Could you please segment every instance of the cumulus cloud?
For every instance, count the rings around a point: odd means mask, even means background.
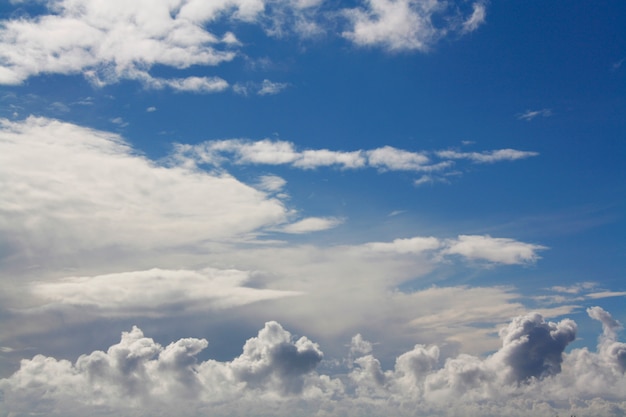
[[[243,44],[229,28],[240,22],[259,25],[270,36],[277,38],[292,34],[309,39],[345,26],[337,21],[337,16],[347,17],[347,28],[338,30],[358,46],[381,46],[390,50],[426,50],[450,32],[465,33],[473,31],[484,22],[485,8],[482,2],[473,3],[472,12],[462,13],[442,1],[392,0],[367,0],[363,6],[349,9],[338,8],[322,14],[322,1],[223,0],[207,2],[199,0],[164,0],[129,2],[114,0],[105,3],[86,0],[49,0],[46,13],[34,17],[5,20],[0,30],[0,84],[20,84],[30,77],[46,73],[67,74],[81,74],[99,87],[124,79],[140,80],[152,87],[167,86],[180,91],[211,92],[224,90],[225,81],[198,78],[166,80],[153,78],[148,73],[157,64],[181,70],[195,65],[214,66],[234,60]],[[264,80],[257,90],[258,95],[275,94],[285,88],[286,84]],[[432,22],[436,19],[445,22],[440,28]],[[246,91],[240,84],[236,91]]]
[[[344,10],[344,15],[349,21],[351,25],[349,29],[343,32],[343,36],[360,46],[378,46],[391,51],[403,51],[410,50],[427,51],[440,39],[450,32],[459,31],[465,33],[476,30],[485,20],[485,6],[480,2],[474,3],[472,12],[467,19],[449,9],[450,5],[443,1],[434,0],[430,1],[404,0],[367,0],[363,6]],[[445,23],[438,25],[433,22],[443,17]],[[463,24],[458,25],[459,19]]]
[[[250,20],[263,10],[263,2],[237,1],[226,1],[212,2],[210,6],[201,6],[198,1],[183,2],[175,1],[135,2],[115,1],[100,3],[85,1],[58,0],[49,2],[50,13],[30,19],[6,20],[0,32],[0,54],[3,64],[0,70],[0,82],[4,84],[19,84],[29,77],[43,73],[80,74],[91,75],[105,83],[114,82],[120,78],[139,78],[145,69],[157,65],[164,65],[176,68],[184,68],[194,65],[216,65],[234,58],[235,52],[222,48],[224,43],[219,36],[205,30],[204,25],[226,12],[235,19]]]
[[[460,255],[469,260],[485,261],[503,264],[522,264],[535,262],[539,257],[537,253],[538,251],[547,249],[547,247],[539,245],[521,242],[506,238],[493,238],[487,235],[482,236],[478,235],[460,235],[457,239],[447,241],[447,247],[442,253],[449,255]]]
[[[558,322],[547,322],[537,313],[518,316],[500,331],[501,347],[494,353],[483,358],[463,353],[445,358],[439,346],[418,344],[398,356],[389,370],[374,355],[376,347],[359,334],[351,338],[343,375],[322,374],[320,365],[325,357],[319,345],[304,336],[295,338],[277,322],[271,321],[245,343],[241,354],[229,361],[199,360],[198,355],[209,345],[206,339],[184,338],[165,346],[144,335],[137,326],[123,333],[120,342],[107,349],[82,355],[72,362],[39,355],[22,361],[18,370],[0,382],[2,410],[13,415],[36,412],[54,416],[131,414],[140,416],[160,414],[196,415],[210,409],[212,415],[291,415],[295,413],[343,415],[350,411],[356,414],[411,416],[417,413],[439,416],[481,415],[488,416],[515,415],[546,415],[580,413],[587,415],[612,416],[624,413],[626,406],[620,401],[608,402],[602,398],[620,398],[626,385],[626,378],[618,363],[606,360],[612,351],[579,349],[567,353],[563,350],[576,336],[576,324],[568,318]],[[590,315],[602,321],[605,328],[613,325],[606,312],[597,306],[590,310]]]

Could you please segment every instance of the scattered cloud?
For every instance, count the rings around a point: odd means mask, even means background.
[[[397,356],[391,369],[386,369],[374,354],[380,348],[357,333],[347,348],[344,377],[334,377],[321,372],[324,356],[321,346],[304,336],[296,338],[276,321],[267,322],[258,334],[245,342],[241,354],[230,361],[199,360],[198,355],[209,345],[206,339],[184,338],[164,346],[147,337],[137,326],[123,333],[120,342],[104,350],[81,355],[75,362],[40,355],[22,361],[18,370],[0,381],[3,409],[16,414],[39,413],[68,416],[125,414],[131,410],[138,416],[174,412],[178,415],[191,416],[209,409],[213,415],[249,415],[253,414],[292,415],[296,413],[341,415],[346,413],[407,416],[422,413],[438,416],[474,414],[488,416],[538,414],[542,415],[571,414],[610,416],[626,412],[622,402],[602,399],[621,398],[625,387],[626,344],[616,340],[620,325],[604,309],[593,307],[587,310],[590,317],[602,323],[603,330],[596,351],[576,348],[566,353],[565,348],[575,339],[577,324],[569,319],[551,323],[537,313],[522,314],[499,330],[501,345],[494,353],[485,357],[462,354],[444,357],[440,346],[417,344],[411,349]]]
[[[149,9],[140,4],[115,0],[105,5],[84,0],[57,0],[48,5],[48,13],[39,16],[5,20],[0,32],[0,84],[19,85],[30,77],[46,73],[61,74],[82,74],[96,86],[103,86],[124,79],[138,80],[153,88],[167,86],[178,91],[211,92],[222,91],[226,88],[224,80],[200,77],[166,80],[151,77],[147,71],[158,64],[180,70],[196,66],[215,66],[234,60],[246,43],[240,41],[232,31],[223,29],[223,22],[236,27],[237,21],[259,25],[267,35],[277,38],[294,35],[311,40],[337,28],[342,35],[359,46],[379,46],[391,50],[411,50],[426,51],[450,32],[467,33],[476,30],[485,20],[484,2],[476,2],[466,16],[443,1],[389,0],[367,0],[362,7],[321,11],[323,2],[319,0],[301,1],[281,0],[277,1],[251,0],[216,1],[206,6],[201,0],[179,1],[155,0]],[[276,94],[288,85],[264,80],[255,93],[262,95]],[[245,94],[247,87],[236,84],[235,91]],[[439,27],[434,24],[434,19],[445,22]]]
[[[377,169],[382,172],[389,171],[437,172],[446,170],[452,167],[457,159],[465,159],[477,163],[493,163],[503,161],[511,161],[536,156],[537,152],[506,149],[481,152],[459,152],[450,150],[433,152],[425,151],[417,152],[404,150],[386,146],[370,150],[336,151],[325,149],[310,149],[299,151],[292,142],[266,139],[255,141],[240,139],[226,139],[228,140],[209,141],[196,145],[179,145],[172,159],[186,165],[200,164],[219,165],[229,162],[240,165],[247,164],[287,165],[297,168],[312,169],[323,167],[338,167],[342,169],[358,169],[368,167]],[[416,180],[415,185],[437,182],[446,182],[445,177],[427,174]],[[445,173],[455,175],[458,171]]]
[[[542,109],[540,110],[528,110],[524,112],[517,115],[517,118],[520,120],[530,121],[540,116],[543,117],[548,117],[552,116],[553,113],[551,109]]]
[[[154,112],[158,109],[157,108],[153,106],[149,106],[151,107],[146,108],[146,112]]]

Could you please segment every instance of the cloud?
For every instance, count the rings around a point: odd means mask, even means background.
[[[511,161],[530,157],[537,156],[538,152],[527,151],[523,151],[512,149],[501,149],[499,150],[489,151],[480,153],[478,152],[459,152],[450,150],[437,152],[437,155],[442,158],[453,159],[467,159],[476,163],[491,163],[503,161]]]
[[[473,3],[473,11],[471,15],[463,23],[462,27],[463,32],[468,33],[474,31],[483,24],[485,23],[486,17],[486,8],[485,4],[480,2]]]
[[[543,109],[539,110],[528,110],[524,112],[517,115],[517,118],[520,120],[530,121],[540,116],[543,117],[548,117],[553,115],[551,114],[553,114],[551,109]]]
[[[212,268],[206,268],[198,271],[184,270],[166,270],[154,268],[150,270],[108,274],[96,276],[70,277],[51,282],[36,282],[31,285],[32,293],[38,298],[55,304],[78,306],[84,309],[96,309],[98,315],[110,317],[142,316],[155,317],[164,317],[173,314],[187,314],[191,312],[218,310],[242,305],[262,300],[299,295],[295,292],[250,288],[244,285],[250,278],[250,273],[246,271],[230,270],[219,270]]]
[[[499,332],[503,342],[503,347],[493,358],[502,361],[509,369],[508,377],[517,382],[527,381],[531,378],[542,378],[560,373],[563,359],[564,348],[576,338],[577,324],[571,320],[564,320],[558,323],[545,322],[539,314],[535,313],[517,318]]]
[[[6,19],[0,29],[0,84],[19,85],[30,77],[46,74],[83,75],[96,86],[103,86],[124,79],[138,80],[153,88],[169,87],[179,91],[209,92],[224,91],[225,80],[200,77],[167,80],[150,77],[149,71],[157,64],[179,70],[196,66],[215,66],[234,60],[244,45],[230,29],[240,22],[258,25],[270,36],[278,38],[293,34],[308,40],[336,30],[359,46],[381,46],[390,50],[412,50],[425,51],[450,32],[466,33],[474,30],[484,22],[485,7],[482,2],[473,3],[472,12],[465,16],[442,1],[390,0],[368,0],[363,7],[330,9],[321,13],[323,1],[218,0],[207,3],[201,0],[182,1],[154,0],[148,8],[143,2],[128,2],[120,0],[98,3],[87,0],[54,0],[47,3],[46,13],[35,17]],[[288,85],[264,80],[257,90],[258,95],[276,94]],[[244,94],[247,88],[237,83],[234,90]],[[435,27],[434,19],[446,22],[440,27]],[[338,16],[348,21],[337,21]]]
[[[121,340],[104,351],[97,350],[80,356],[75,362],[39,355],[22,361],[18,370],[0,381],[2,410],[17,415],[35,412],[53,416],[112,415],[197,415],[211,409],[211,415],[291,415],[295,413],[341,415],[351,412],[357,415],[390,415],[409,416],[417,413],[437,416],[476,415],[487,416],[577,414],[607,416],[619,415],[626,411],[623,402],[607,400],[602,398],[621,398],[626,378],[612,350],[603,349],[606,337],[596,352],[580,349],[564,350],[576,335],[576,323],[568,319],[555,323],[546,321],[535,312],[516,317],[500,331],[501,347],[484,358],[463,353],[446,357],[439,346],[418,344],[397,356],[391,368],[387,370],[373,353],[379,348],[359,334],[351,338],[342,375],[334,376],[322,372],[325,355],[318,344],[304,336],[296,338],[275,321],[268,321],[256,336],[246,340],[241,353],[230,361],[200,360],[197,356],[209,346],[207,339],[183,338],[164,346],[147,337],[137,326],[122,334]],[[589,309],[590,316],[601,321],[604,328],[613,328],[610,315],[598,307]]]
[[[262,82],[261,87],[257,92],[258,95],[274,95],[279,93],[290,85],[286,83],[282,83],[274,82],[266,79]]]
[[[298,150],[294,143],[286,141],[265,139],[257,141],[241,139],[228,139],[205,142],[197,145],[179,145],[173,159],[179,163],[190,165],[197,163],[219,166],[224,163],[245,164],[288,165],[296,168],[311,169],[322,167],[337,167],[344,169],[376,168],[380,171],[444,172],[453,166],[456,160],[466,159],[476,163],[493,163],[503,161],[511,161],[536,156],[537,152],[504,149],[481,152],[459,152],[450,150],[431,152],[426,151],[416,152],[399,149],[389,146],[385,146],[371,150],[337,151],[326,149],[312,149]],[[416,186],[431,182],[446,182],[445,178],[425,175],[415,181]],[[459,173],[447,171],[444,175],[451,175]],[[440,159],[434,161],[432,156]]]
[[[29,19],[6,20],[0,32],[0,56],[4,65],[0,68],[0,84],[19,84],[29,77],[44,73],[81,74],[90,75],[104,84],[115,82],[121,78],[140,79],[144,70],[156,65],[185,68],[195,65],[216,65],[234,58],[236,53],[222,47],[224,43],[219,37],[206,30],[203,26],[226,12],[234,19],[250,20],[263,10],[263,3],[243,0],[212,2],[209,7],[199,5],[198,0],[185,3],[160,1],[151,2],[149,8],[140,2],[111,1],[106,3],[95,3],[85,0],[59,0],[50,4],[50,13]]]
[[[279,230],[285,233],[297,234],[313,232],[317,231],[321,231],[333,228],[342,223],[340,219],[333,218],[329,218],[309,217],[288,225],[287,225]]]
[[[460,235],[457,239],[447,241],[447,248],[442,252],[447,255],[460,255],[469,260],[484,261],[510,265],[513,264],[522,264],[534,262],[540,258],[536,252],[547,249],[547,247],[539,245],[526,243],[507,238],[493,238],[487,235],[482,236],[478,235]]]
[[[391,242],[374,242],[363,245],[369,249],[376,252],[393,252],[402,254],[419,253],[426,251],[431,251],[440,248],[441,244],[442,244],[440,240],[434,237],[412,237],[414,238],[400,239],[396,239]]]
[[[218,77],[188,77],[186,78],[171,79],[151,78],[147,78],[147,86],[151,88],[160,89],[164,87],[168,87],[176,91],[182,92],[211,93],[220,92],[226,90],[229,86],[228,82]]]
[[[0,241],[4,250],[3,256],[39,254],[36,263],[54,259],[56,255],[86,253],[95,250],[141,250],[176,247],[195,243],[243,238],[266,228],[275,228],[287,224],[292,214],[281,201],[237,180],[224,172],[213,173],[191,168],[160,165],[138,154],[118,135],[43,118],[30,118],[15,122],[4,120],[0,125],[0,182],[4,191],[0,209]],[[250,157],[260,161],[275,161],[280,155],[272,144],[264,155],[262,144],[254,146]]]
[[[476,30],[485,20],[485,5],[479,2],[473,4],[472,14],[464,20],[457,12],[451,12],[446,2],[436,0],[430,1],[402,0],[366,0],[364,6],[343,10],[344,15],[350,23],[350,29],[343,32],[343,36],[359,46],[377,46],[392,51],[407,51],[416,50],[424,52],[429,50],[436,42],[450,32],[458,31],[465,33]],[[433,22],[443,17],[444,22],[439,26]],[[459,17],[463,24],[458,25]]]

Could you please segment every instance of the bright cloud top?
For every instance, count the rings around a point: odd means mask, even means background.
[[[198,360],[197,355],[209,345],[205,339],[188,338],[179,340],[164,347],[148,337],[137,327],[123,334],[120,342],[103,351],[82,355],[74,362],[38,355],[29,360],[23,360],[18,371],[0,382],[2,408],[14,414],[37,412],[53,416],[103,415],[120,414],[132,411],[134,415],[175,412],[179,415],[195,415],[211,410],[211,415],[292,415],[301,413],[338,415],[348,413],[382,415],[413,415],[417,412],[437,416],[481,415],[485,416],[528,415],[550,416],[559,413],[611,416],[625,411],[623,402],[608,403],[607,399],[620,399],[626,387],[624,356],[626,345],[616,340],[616,323],[609,313],[596,306],[588,310],[590,317],[602,323],[604,333],[594,353],[584,348],[565,353],[565,348],[576,338],[577,324],[567,318],[557,323],[545,321],[540,314],[532,313],[517,317],[500,330],[501,346],[492,356],[480,357],[464,354],[442,359],[439,346],[418,345],[396,357],[394,368],[385,370],[373,353],[373,345],[360,335],[353,336],[342,375],[332,377],[318,370],[324,356],[320,346],[306,337],[295,338],[277,322],[268,322],[258,334],[246,342],[240,355],[230,361]]]
[[[306,38],[321,34],[339,25],[344,27],[343,35],[358,45],[375,45],[394,50],[425,50],[450,31],[465,33],[474,30],[484,22],[484,4],[475,2],[472,12],[465,17],[442,1],[367,1],[362,8],[330,10],[322,1],[221,0],[217,1],[190,0],[122,1],[95,2],[87,0],[47,0],[48,14],[36,17],[6,20],[0,30],[0,84],[20,84],[30,77],[45,73],[82,74],[97,85],[113,83],[122,78],[140,80],[148,87],[159,88],[166,86],[182,91],[213,92],[223,90],[229,84],[222,79],[192,77],[187,79],[167,80],[152,77],[149,71],[155,64],[180,69],[188,68],[195,65],[214,66],[233,60],[240,52],[242,44],[234,33],[226,29],[214,30],[218,22],[235,27],[241,23],[260,25],[268,35],[278,37],[293,33]],[[276,94],[287,85],[264,80],[257,94]],[[434,15],[446,17],[448,24],[436,28],[432,21]],[[337,16],[348,17],[347,22],[337,23]]]

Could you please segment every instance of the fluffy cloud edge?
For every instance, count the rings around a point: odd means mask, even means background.
[[[558,413],[582,413],[608,417],[626,411],[626,404],[620,399],[626,384],[626,344],[617,340],[618,323],[601,307],[588,308],[589,317],[602,323],[603,333],[594,352],[585,349],[564,350],[576,338],[577,324],[568,318],[557,322],[546,321],[539,313],[529,313],[515,318],[500,330],[501,348],[485,357],[462,354],[444,358],[439,347],[418,344],[412,349],[397,356],[392,369],[385,369],[373,354],[374,346],[359,334],[352,338],[347,357],[335,375],[321,371],[325,357],[319,345],[304,336],[296,338],[275,321],[267,322],[257,335],[246,342],[240,355],[229,361],[198,360],[197,355],[209,345],[205,339],[183,338],[164,347],[145,335],[137,326],[122,334],[121,341],[105,350],[82,355],[74,362],[39,355],[22,361],[19,369],[8,378],[0,379],[0,403],[5,412],[15,415],[37,412],[53,416],[104,415],[127,413],[140,416],[177,411],[178,415],[198,415],[210,410],[213,415],[289,415],[307,413],[338,415],[349,411],[379,415],[414,415],[418,411],[437,416],[459,416],[471,413],[487,416],[512,415],[532,415],[549,416]]]

